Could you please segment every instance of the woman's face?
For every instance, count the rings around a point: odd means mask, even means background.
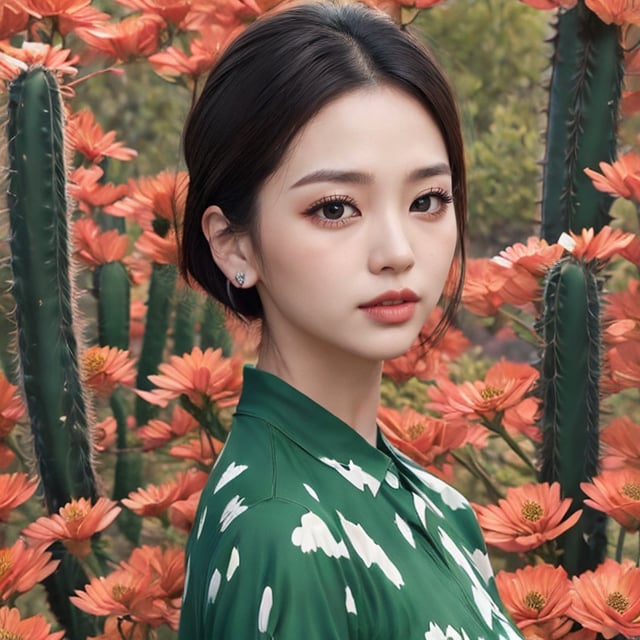
[[[440,296],[456,249],[457,233],[449,162],[443,138],[430,115],[412,96],[391,87],[373,87],[348,93],[328,104],[299,132],[281,165],[258,193],[258,242],[254,250],[254,266],[269,339],[286,359],[288,352],[330,358],[340,355],[378,361],[398,356],[409,348]]]

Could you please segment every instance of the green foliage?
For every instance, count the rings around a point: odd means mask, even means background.
[[[451,78],[458,94],[465,130],[469,171],[469,223],[472,253],[480,254],[495,253],[506,245],[521,240],[534,232],[537,212],[537,181],[539,174],[538,160],[542,157],[543,147],[539,133],[542,129],[546,96],[540,80],[547,65],[544,40],[548,32],[547,15],[512,0],[488,0],[484,2],[469,0],[453,0],[421,14],[416,22],[420,34],[434,51]]]

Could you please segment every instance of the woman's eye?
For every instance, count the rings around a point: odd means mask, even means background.
[[[319,210],[323,217],[327,219],[336,220],[341,218],[344,216],[346,207],[345,203],[336,201],[324,204]]]
[[[357,215],[357,208],[346,199],[327,198],[311,206],[307,211],[310,214],[316,216],[321,220],[326,221],[344,221]]]
[[[453,200],[452,196],[448,192],[437,192],[425,194],[415,199],[412,204],[410,210],[422,213],[437,213],[445,209]]]

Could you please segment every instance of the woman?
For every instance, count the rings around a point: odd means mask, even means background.
[[[245,368],[243,391],[228,441],[204,490],[189,543],[180,633],[181,640],[274,638],[284,640],[521,638],[501,609],[478,524],[465,498],[415,464],[387,443],[375,425],[383,360],[407,351],[440,297],[454,264],[464,264],[463,239],[466,211],[465,176],[460,125],[452,92],[440,69],[422,46],[383,15],[359,5],[304,4],[257,21],[228,48],[210,76],[185,128],[184,146],[190,179],[183,238],[183,272],[241,316],[262,319],[263,335],[256,368]],[[462,286],[459,268],[443,320],[439,334],[451,319]]]

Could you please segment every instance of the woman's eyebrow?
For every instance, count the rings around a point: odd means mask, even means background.
[[[314,183],[323,182],[332,182],[367,185],[373,183],[374,179],[371,174],[355,171],[346,171],[326,169],[320,169],[304,176],[293,184],[290,188],[292,189]],[[408,182],[414,182],[426,178],[443,175],[450,176],[452,171],[447,163],[438,163],[433,165],[422,167],[411,172],[408,177]]]

